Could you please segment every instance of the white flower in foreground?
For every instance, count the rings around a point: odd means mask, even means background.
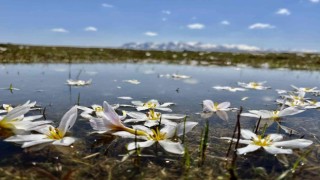
[[[220,118],[224,120],[228,120],[228,116],[226,112],[224,111],[228,111],[232,109],[228,108],[230,107],[230,102],[223,102],[219,104],[219,103],[214,102],[210,100],[204,100],[203,103],[203,112],[208,113],[212,112],[217,114],[219,117]]]
[[[297,87],[293,85],[290,86],[295,89],[295,90],[299,92],[314,93],[320,92],[320,90],[317,90],[317,87],[310,88],[308,87]]]
[[[155,109],[169,112],[173,112],[172,111],[168,106],[175,104],[171,102],[168,102],[161,104],[157,101],[159,100],[151,99],[153,100],[150,100],[144,103],[145,102],[137,101],[132,101],[131,103],[135,105],[137,110],[139,111],[144,110],[151,109]]]
[[[245,129],[241,129],[241,136],[245,139],[241,139],[240,138],[239,143],[243,144],[247,144],[247,146],[242,148],[238,148],[237,150],[237,154],[244,154],[255,151],[261,148],[261,147],[265,149],[268,153],[275,154],[292,154],[292,149],[295,148],[304,148],[310,146],[313,142],[309,140],[303,139],[297,139],[285,141],[281,141],[284,137],[280,134],[270,134],[265,137],[264,138],[259,135],[254,134],[252,131]],[[224,139],[236,141],[238,140],[227,137],[223,137],[220,139]],[[284,149],[284,148],[288,148],[289,149]]]
[[[10,110],[8,112],[5,116],[0,116],[0,128],[9,129],[17,133],[21,130],[22,131],[27,131],[31,128],[41,125],[49,123],[51,123],[51,121],[33,121],[42,117],[42,115],[29,116],[25,117],[24,115],[30,111],[30,110],[32,106],[33,108],[36,103],[36,102],[31,103],[28,100],[25,104],[21,105],[11,109],[11,108],[7,106]]]
[[[68,79],[67,82],[68,85],[73,86],[84,86],[89,85],[93,82],[92,81],[91,79],[87,81],[81,80],[76,80]]]
[[[133,142],[128,144],[127,148],[129,151],[132,150],[139,148],[143,148],[152,146],[154,143],[158,142],[165,150],[165,151],[176,154],[184,154],[184,149],[183,145],[179,142],[172,141],[172,140],[175,135],[179,137],[183,135],[184,123],[185,122],[182,122],[175,126],[166,126],[159,130],[158,127],[155,129],[150,129],[144,126],[136,125],[138,126],[133,126],[134,128],[135,129],[146,132],[149,136],[139,137],[140,139],[144,139],[147,141],[141,142]],[[195,126],[199,123],[196,122],[186,122],[185,127],[185,133],[187,133],[192,130],[194,126]],[[113,134],[116,135],[127,138],[135,138],[135,136],[126,132],[118,132]]]
[[[265,82],[250,82],[248,83],[238,82],[238,85],[245,88],[250,89],[261,90],[265,90],[271,88],[269,87],[262,86],[267,82],[263,81]]]
[[[96,117],[101,118],[103,115],[104,108],[102,106],[95,104],[91,105],[91,108],[90,108],[83,106],[78,106],[78,110],[79,109],[84,111],[79,115],[82,117],[86,119],[91,119],[92,117]],[[114,104],[116,105],[112,105],[112,107],[115,111],[119,106],[119,104]]]
[[[115,111],[112,107],[113,106],[109,105],[106,101],[104,101],[103,106],[103,112],[101,113],[101,117],[95,118],[96,117],[91,117],[90,122],[91,127],[98,133],[114,132],[119,131],[125,131],[132,134],[135,134],[135,130],[131,128],[129,128],[123,125],[122,120],[125,119],[126,116],[120,117]],[[145,136],[146,134],[145,132],[137,131],[138,135],[142,135]]]
[[[135,85],[142,83],[140,81],[133,79],[135,80],[123,80],[123,82],[127,82],[132,84],[136,84]]]
[[[149,112],[145,113],[137,112],[127,112],[128,116],[132,117],[132,119],[128,119],[124,121],[125,123],[134,122],[145,122],[144,126],[151,127],[159,124],[161,118],[161,124],[175,126],[178,124],[175,122],[169,121],[171,120],[175,120],[185,118],[185,115],[179,114],[161,114],[160,112],[156,112],[152,109],[150,109]]]
[[[278,119],[285,116],[289,116],[297,114],[305,111],[304,109],[300,109],[293,107],[289,107],[282,110],[269,111],[267,110],[249,110],[249,113],[242,113],[241,116],[252,117],[266,119]]]
[[[238,88],[227,86],[215,86],[212,88],[219,90],[226,90],[231,92],[242,91],[246,91],[246,89],[242,88]]]
[[[75,140],[75,138],[71,137],[66,137],[66,132],[72,128],[77,118],[77,107],[75,106],[65,113],[61,120],[60,124],[58,128],[52,127],[54,126],[48,125],[40,126],[36,128],[33,128],[33,130],[39,132],[40,134],[18,135],[7,138],[7,139],[4,140],[10,142],[23,143],[21,148],[25,148],[45,143],[51,143],[51,141],[53,145],[57,145],[68,146],[72,144]]]

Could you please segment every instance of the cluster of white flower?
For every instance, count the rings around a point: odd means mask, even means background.
[[[10,129],[14,131],[15,135],[5,139],[5,141],[19,143],[24,148],[42,144],[49,144],[66,146],[70,146],[77,139],[66,135],[76,122],[79,109],[83,111],[80,115],[84,118],[89,120],[91,126],[96,133],[108,133],[125,138],[136,138],[144,141],[131,143],[127,147],[128,151],[136,149],[148,147],[157,142],[168,152],[178,154],[184,154],[184,147],[178,137],[190,131],[199,123],[190,121],[179,123],[171,121],[185,118],[185,115],[175,114],[163,114],[155,110],[159,110],[171,112],[172,110],[167,107],[175,103],[165,103],[161,104],[156,100],[151,100],[144,103],[140,101],[132,101],[133,106],[126,105],[126,107],[134,107],[139,111],[148,111],[144,113],[134,111],[130,112],[122,111],[122,115],[118,115],[115,110],[120,105],[111,106],[105,101],[102,106],[98,105],[92,105],[91,108],[80,106],[73,106],[62,118],[58,127],[54,127],[49,124],[53,122],[47,120],[37,121],[32,121],[43,116],[33,116],[25,117],[24,114],[28,113],[35,104],[27,102],[23,105],[14,108],[6,104],[3,105],[3,109],[0,113],[8,113],[3,117],[0,116],[0,127],[4,129]],[[144,125],[139,124],[144,121]],[[131,118],[125,119],[129,116]],[[139,123],[137,126],[135,123]]]

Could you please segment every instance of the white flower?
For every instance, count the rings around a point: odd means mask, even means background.
[[[266,119],[278,119],[285,116],[289,116],[297,114],[302,112],[306,110],[302,109],[299,109],[294,107],[289,107],[282,110],[269,111],[267,110],[249,110],[249,113],[242,113],[241,116],[252,117]]]
[[[212,88],[219,90],[226,90],[231,92],[242,91],[246,91],[246,89],[242,88],[238,88],[227,86],[215,86]]]
[[[299,91],[295,93],[289,93],[289,95],[284,95],[284,98],[293,100],[294,101],[302,101],[306,100],[305,95],[306,93],[303,91]]]
[[[307,109],[312,109],[319,108],[320,106],[320,102],[319,102],[315,100],[305,100],[307,101],[307,105],[304,107]]]
[[[90,108],[83,106],[78,106],[78,110],[79,109],[84,111],[79,115],[82,117],[86,119],[91,119],[92,117],[96,117],[101,118],[103,115],[104,108],[102,106],[95,104],[91,105],[91,108]],[[114,104],[116,105],[112,105],[112,107],[115,111],[119,106],[119,104]]]
[[[125,123],[134,122],[144,122],[145,120],[145,126],[150,127],[157,125],[159,125],[160,120],[161,118],[161,124],[170,125],[174,126],[178,124],[169,120],[181,119],[185,117],[185,115],[177,114],[161,114],[160,112],[156,112],[152,109],[150,109],[149,112],[145,113],[137,112],[127,112],[127,114],[133,119],[128,119],[124,121]]]
[[[265,90],[271,88],[269,87],[262,86],[267,82],[263,81],[265,82],[250,82],[248,83],[238,82],[238,85],[245,88],[250,89],[261,90]]]
[[[237,154],[246,154],[246,153],[255,151],[261,148],[261,147],[265,149],[268,153],[275,154],[292,154],[292,148],[304,148],[311,145],[313,142],[309,140],[303,139],[297,139],[285,141],[281,141],[284,137],[280,134],[270,134],[265,137],[262,137],[259,135],[254,134],[252,131],[245,129],[241,129],[241,136],[245,139],[241,139],[240,138],[239,143],[243,144],[247,144],[247,146],[242,148],[238,148],[237,150]],[[236,142],[238,140],[227,137],[222,137],[222,139],[232,140]],[[283,149],[283,147],[288,148],[290,149]]]
[[[291,100],[277,99],[276,102],[280,104],[284,104],[290,107],[305,108],[310,104],[300,100]]]
[[[148,136],[141,137],[141,136],[138,138],[143,139],[147,141],[141,142],[133,142],[128,144],[127,148],[129,151],[132,150],[139,148],[143,148],[152,146],[153,144],[157,142],[168,152],[176,154],[184,154],[184,149],[183,145],[179,142],[172,141],[172,139],[175,135],[179,137],[179,136],[183,135],[184,123],[185,122],[182,122],[175,126],[165,126],[160,130],[159,131],[158,127],[155,129],[150,129],[144,126],[137,125],[132,127],[138,130],[146,132]],[[199,123],[193,122],[186,122],[185,127],[185,133],[186,133],[192,130],[194,126],[195,126]],[[113,134],[116,135],[127,138],[136,138],[136,136],[132,134],[128,134],[127,132],[118,132]]]
[[[204,100],[203,103],[203,112],[208,113],[212,112],[217,114],[220,118],[224,120],[228,120],[228,116],[226,112],[224,111],[228,111],[232,109],[228,108],[230,107],[230,102],[223,102],[219,104],[210,100]]]
[[[67,82],[68,85],[73,86],[84,86],[89,85],[93,82],[92,81],[91,79],[87,81],[81,80],[76,80],[68,79]]]
[[[91,127],[98,133],[114,132],[119,131],[125,131],[132,134],[135,134],[135,130],[131,128],[126,127],[122,122],[123,119],[125,119],[126,115],[125,115],[121,117],[118,115],[112,107],[113,106],[109,105],[106,101],[104,101],[103,106],[103,112],[100,114],[98,114],[102,116],[100,117],[94,118],[96,117],[91,117],[90,122]],[[145,132],[137,131],[138,135],[146,136],[146,134]]]
[[[308,87],[297,87],[293,85],[290,86],[296,90],[296,91],[300,92],[315,93],[320,92],[320,90],[317,90],[317,87],[310,88]]]
[[[61,120],[60,124],[58,128],[52,127],[54,126],[48,125],[40,126],[36,128],[33,128],[33,130],[39,132],[40,134],[18,135],[7,138],[7,139],[4,140],[10,142],[23,143],[21,148],[25,148],[40,144],[47,143],[51,143],[51,141],[53,145],[57,145],[68,146],[72,144],[75,140],[75,138],[71,137],[65,137],[67,131],[71,129],[73,126],[77,118],[77,107],[75,106],[65,113]]]
[[[153,99],[151,100],[150,100],[144,103],[145,102],[137,101],[132,101],[131,103],[135,105],[137,110],[139,111],[144,110],[151,109],[155,109],[169,112],[173,112],[172,111],[168,106],[175,104],[171,102],[167,102],[162,104],[160,104],[157,100]]]
[[[0,109],[0,114],[6,113],[10,112],[13,108],[11,105],[7,104],[4,104],[2,105],[3,109],[4,110]]]
[[[8,113],[4,116],[0,116],[0,128],[9,129],[15,132],[16,133],[22,133],[23,131],[27,131],[31,128],[41,125],[49,123],[51,123],[51,121],[33,121],[42,117],[42,115],[29,116],[25,117],[24,115],[30,111],[31,107],[33,107],[36,103],[37,102],[30,103],[30,101],[27,101],[26,103],[20,106],[13,108],[9,106],[5,106],[8,108]]]
[[[132,84],[136,84],[135,85],[142,83],[139,81],[134,79],[132,80],[123,80],[123,82],[127,82]]]

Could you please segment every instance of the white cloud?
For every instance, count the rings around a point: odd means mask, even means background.
[[[283,15],[290,15],[291,13],[288,9],[284,8],[279,9],[276,13],[276,14]]]
[[[247,28],[252,29],[271,29],[275,28],[275,26],[268,24],[260,23],[256,23],[251,25]]]
[[[167,10],[163,10],[162,13],[165,14],[170,15],[171,13],[171,11]]]
[[[309,0],[310,2],[315,3],[319,3],[320,1],[320,0]]]
[[[219,22],[223,25],[230,25],[230,22],[226,20]]]
[[[193,23],[195,24],[190,24],[186,26],[190,29],[201,29],[205,28],[205,25],[198,23]]]
[[[158,33],[149,31],[147,32],[145,32],[144,35],[152,37],[157,36],[158,36]]]
[[[97,28],[92,26],[89,26],[85,28],[84,31],[95,32],[99,30]]]
[[[69,31],[63,28],[54,28],[50,30],[53,32],[64,33],[68,33]]]
[[[225,47],[223,48],[230,49],[236,49],[244,51],[260,51],[261,49],[259,47],[247,45],[245,44],[225,44],[221,46]]]
[[[102,7],[111,8],[115,7],[114,6],[110,4],[104,3],[103,2]]]

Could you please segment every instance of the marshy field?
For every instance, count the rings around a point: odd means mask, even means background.
[[[60,47],[0,44],[0,179],[177,179],[313,179],[320,176],[320,121],[319,117],[320,97],[319,81],[320,77],[320,55],[313,53],[248,53],[175,51],[149,51],[121,49]]]

